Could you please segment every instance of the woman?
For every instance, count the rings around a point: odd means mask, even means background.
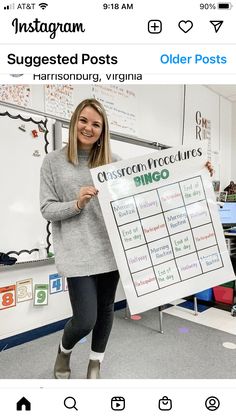
[[[119,275],[109,239],[97,197],[98,192],[93,185],[89,169],[118,160],[110,151],[108,122],[105,111],[101,104],[95,99],[86,99],[80,103],[74,112],[70,121],[68,146],[46,155],[41,168],[40,205],[43,217],[52,222],[52,230],[56,264],[59,273],[67,277],[68,288],[73,314],[72,318],[66,323],[59,347],[54,370],[54,376],[59,379],[70,378],[70,358],[72,350],[76,343],[92,331],[92,341],[87,374],[87,378],[100,378],[100,367],[113,323],[114,307],[114,301]]]
[[[40,192],[41,210],[43,217],[52,222],[53,241],[58,272],[67,277],[68,287],[73,314],[72,318],[67,322],[59,347],[54,370],[54,377],[61,379],[70,377],[70,358],[72,350],[76,343],[92,331],[92,340],[90,356],[87,374],[87,378],[100,378],[100,367],[113,323],[114,301],[119,275],[107,232],[97,198],[97,191],[93,185],[89,169],[118,160],[115,156],[111,156],[109,141],[109,132],[107,119],[105,111],[101,104],[95,99],[86,99],[78,105],[72,116],[70,123],[68,146],[46,155],[41,170],[41,183]],[[207,161],[208,170],[212,173],[212,165]]]

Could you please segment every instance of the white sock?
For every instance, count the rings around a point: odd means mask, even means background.
[[[92,360],[99,360],[100,364],[102,362],[104,357],[104,353],[99,353],[91,350],[90,353],[89,359]]]
[[[65,349],[62,344],[62,341],[60,344],[60,348],[61,352],[66,353],[64,354],[68,354],[73,351],[71,350],[73,349],[69,350]]]

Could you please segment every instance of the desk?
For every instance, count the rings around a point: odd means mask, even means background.
[[[230,282],[233,282],[232,280],[228,283],[224,283],[224,279],[222,277],[222,285],[215,287],[213,287],[213,294],[214,292],[214,288],[219,290],[217,291],[222,292],[223,287],[225,287],[225,289],[229,288],[233,289],[233,293],[232,297],[233,299],[232,303],[228,303],[227,301],[224,301],[225,297],[221,299],[222,298],[218,296],[219,300],[218,299],[214,301],[210,300],[203,300],[199,299],[203,304],[211,306],[222,309],[227,311],[231,311],[231,309],[232,305],[236,303],[236,282],[234,279],[234,287],[231,285],[229,286]],[[236,274],[236,231],[235,233],[231,233],[226,231],[224,231],[227,249],[233,266],[234,271]],[[214,298],[216,298],[215,294],[214,293]]]

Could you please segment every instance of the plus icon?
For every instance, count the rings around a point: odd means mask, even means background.
[[[159,20],[150,20],[148,23],[148,29],[149,33],[154,34],[158,34],[162,32],[162,22]]]

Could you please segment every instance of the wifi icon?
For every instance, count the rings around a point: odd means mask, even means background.
[[[47,3],[46,3],[41,3],[40,2],[39,7],[42,7],[40,8],[44,10],[48,5]]]

